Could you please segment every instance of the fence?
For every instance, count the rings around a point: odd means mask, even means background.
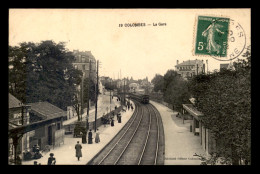
[[[55,137],[54,141],[55,139],[54,144],[55,146],[59,145],[60,146],[61,141],[64,145],[64,141],[65,129],[59,129],[61,130],[56,130],[55,133]]]

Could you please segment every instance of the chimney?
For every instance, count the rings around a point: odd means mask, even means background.
[[[177,60],[177,66],[179,64],[179,60]]]

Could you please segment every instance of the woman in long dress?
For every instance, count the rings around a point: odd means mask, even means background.
[[[217,32],[223,34],[225,33],[221,31],[218,29],[223,28],[223,26],[215,22],[217,21],[213,20],[212,24],[210,24],[206,30],[202,32],[202,36],[206,37],[207,38],[207,42],[206,51],[207,49],[209,53],[213,52],[217,52],[217,54],[219,53],[221,46],[222,45],[217,44],[215,40],[215,34],[216,36]]]
[[[99,134],[100,134],[98,129],[97,129],[95,138],[95,142],[98,143],[100,142],[100,139]]]

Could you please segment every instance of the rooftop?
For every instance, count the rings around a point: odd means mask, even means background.
[[[45,119],[50,119],[59,117],[66,116],[67,112],[47,102],[37,102],[35,103],[29,103],[30,106],[31,104],[31,112],[32,112]]]
[[[199,118],[197,117],[203,116],[203,113],[202,113],[196,109],[193,105],[194,104],[183,104],[183,108],[193,116],[197,119]]]
[[[12,108],[21,107],[20,103],[22,102],[20,101],[11,94],[9,92],[9,109]]]
[[[187,60],[189,61],[185,61],[176,65],[176,67],[180,66],[184,66],[195,65],[197,61],[198,64],[199,63],[203,63],[203,61],[201,60]]]

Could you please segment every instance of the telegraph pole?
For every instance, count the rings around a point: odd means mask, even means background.
[[[95,111],[95,131],[96,133],[97,125],[96,127],[97,115],[97,109],[98,95],[98,80],[99,82],[98,76],[99,62],[99,60],[97,60],[97,78],[96,91],[96,98]]]
[[[84,73],[83,73],[81,85],[81,120],[82,122],[83,112],[83,87],[84,77]]]
[[[110,80],[110,114],[111,112],[111,92],[112,88],[111,79]]]
[[[124,106],[125,104],[125,77],[124,79]]]
[[[88,132],[89,126],[88,121],[89,117],[89,113],[90,107],[89,103],[90,101],[90,96],[91,82],[91,60],[89,60],[89,77],[88,81],[89,79],[88,83],[89,81],[88,86],[88,98],[87,111],[86,124],[86,128]]]

